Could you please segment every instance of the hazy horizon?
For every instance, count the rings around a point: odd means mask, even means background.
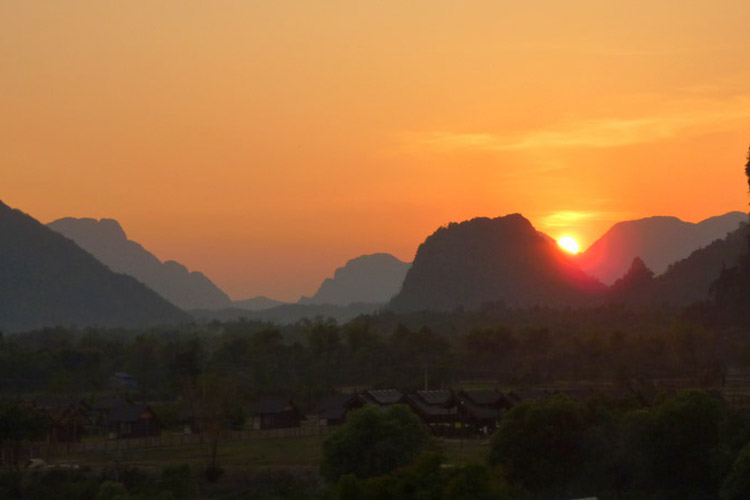
[[[691,222],[747,207],[743,165],[750,135],[749,2],[737,0],[668,5],[638,0],[624,4],[592,1],[515,3],[482,1],[348,2],[131,2],[119,4],[74,0],[62,3],[0,2],[0,49],[5,63],[0,72],[0,157],[3,201],[46,223],[65,216],[118,219],[129,236],[163,260],[171,259],[206,274],[235,300],[261,295],[289,301],[312,293],[333,270],[355,256],[386,251],[407,262],[427,235],[448,222],[519,212],[550,237],[574,236],[585,249],[617,221],[667,214]]]

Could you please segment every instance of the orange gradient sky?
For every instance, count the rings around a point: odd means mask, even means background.
[[[750,138],[750,1],[454,1],[158,0],[152,1],[0,0],[0,199],[46,223],[62,216],[118,218],[130,236],[162,259],[173,259],[207,275],[237,300],[261,294],[290,301],[312,293],[334,269],[356,255],[383,251],[411,261],[419,243],[440,225],[470,218],[520,212],[554,238],[568,233],[586,247],[616,221],[654,215],[674,215],[690,222],[748,206],[743,166]]]

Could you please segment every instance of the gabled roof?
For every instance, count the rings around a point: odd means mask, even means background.
[[[399,391],[395,389],[381,389],[379,390],[368,390],[362,393],[361,395],[365,401],[371,403],[383,406],[395,404],[402,402],[405,396]]]
[[[107,420],[112,423],[129,422],[135,422],[150,417],[155,419],[155,415],[148,405],[144,405],[140,404],[136,405],[130,404],[125,404],[120,406],[113,408],[108,415]]]
[[[417,412],[430,417],[444,417],[456,415],[456,409],[437,404],[435,405],[428,404],[422,399],[414,395],[406,395],[407,401]]]
[[[270,414],[281,413],[287,411],[293,411],[298,412],[297,408],[289,398],[280,398],[265,398],[257,401],[254,406],[254,414]]]
[[[54,424],[64,424],[74,422],[87,423],[91,422],[86,413],[90,408],[84,401],[76,399],[64,398],[38,398],[29,402],[30,408],[43,414]]]
[[[323,398],[320,402],[316,411],[319,416],[328,419],[339,419],[343,418],[347,411],[352,408],[357,400],[356,396],[351,394],[333,394]]]
[[[481,420],[490,420],[499,418],[502,414],[504,410],[499,408],[494,408],[487,406],[478,405],[467,398],[463,398],[461,402],[465,412],[476,419]]]
[[[430,405],[448,405],[454,402],[455,398],[453,392],[449,390],[419,390],[415,393],[421,400]]]

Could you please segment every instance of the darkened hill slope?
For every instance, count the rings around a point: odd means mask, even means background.
[[[49,223],[48,227],[75,241],[79,246],[91,254],[113,271],[129,275],[139,280],[177,306],[186,310],[196,308],[225,308],[231,305],[229,297],[201,272],[189,272],[185,266],[172,260],[163,263],[138,243],[130,240],[118,222],[112,219],[71,218],[67,217]]]
[[[300,304],[322,304],[345,305],[356,303],[384,303],[390,300],[399,290],[406,274],[411,264],[401,261],[388,253],[375,253],[377,254],[363,255],[349,260],[344,267],[336,269],[334,277],[325,279],[314,296],[300,298]]]
[[[710,298],[710,288],[723,269],[737,265],[740,259],[747,251],[748,225],[744,224],[739,228],[728,234],[725,238],[716,240],[708,245],[693,252],[690,256],[671,265],[666,272],[652,280],[649,287],[631,301],[657,303],[667,302],[676,305],[685,305]]]
[[[0,329],[15,331],[54,325],[138,326],[185,321],[191,319],[188,315],[133,278],[114,273],[70,240],[46,227],[31,217],[0,202]]]
[[[605,289],[603,285],[581,271],[558,247],[550,238],[536,231],[529,221],[518,213],[493,219],[478,218],[440,228],[420,245],[413,264],[407,274],[400,293],[391,301],[391,307],[399,311],[432,310],[450,310],[460,306],[472,308],[491,301],[502,301],[511,306],[525,306],[542,305],[551,306],[584,305]]]
[[[232,302],[231,308],[233,308],[250,311],[260,311],[287,304],[287,303],[263,296],[258,296],[252,298],[241,300],[237,300]]]
[[[683,221],[675,217],[659,216],[617,223],[583,253],[577,257],[577,261],[582,270],[607,284],[611,284],[627,272],[634,258],[640,257],[648,267],[657,275],[664,273],[670,264],[689,256],[691,252],[704,246],[734,230],[747,219],[747,215],[741,212],[730,212],[723,215],[710,218],[696,224]]]

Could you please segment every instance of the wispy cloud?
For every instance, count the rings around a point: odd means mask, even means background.
[[[606,148],[653,142],[671,138],[684,133],[704,130],[719,131],[735,125],[738,120],[750,120],[750,96],[744,94],[720,103],[693,102],[674,107],[679,109],[644,117],[630,118],[613,118],[582,120],[559,124],[558,126],[512,134],[472,133],[437,131],[417,135],[416,140],[424,146],[448,150],[460,149],[498,151],[514,151],[539,149],[594,148]]]
[[[542,217],[539,220],[542,225],[549,228],[564,227],[574,226],[586,222],[608,220],[614,220],[622,218],[628,215],[620,212],[602,211],[558,211]]]

